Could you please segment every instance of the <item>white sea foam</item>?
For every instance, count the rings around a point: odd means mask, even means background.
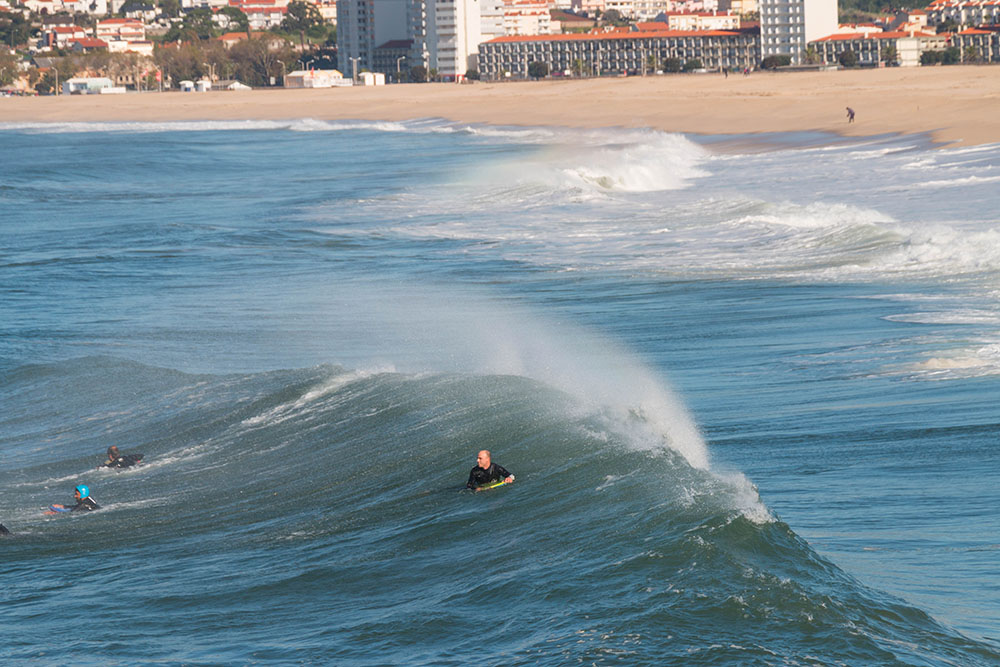
[[[394,368],[387,366],[373,369],[362,369],[341,373],[317,385],[295,400],[281,404],[261,414],[243,420],[242,425],[250,427],[254,427],[264,425],[271,426],[285,421],[294,417],[323,397],[330,395],[357,381],[383,373],[393,372]]]

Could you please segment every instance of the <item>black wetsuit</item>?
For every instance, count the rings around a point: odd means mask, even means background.
[[[484,469],[477,465],[470,472],[467,488],[473,489],[506,479],[511,473],[501,466],[492,462],[488,469]]]
[[[8,529],[0,523],[0,535],[9,535],[10,533]]]
[[[74,506],[66,508],[70,511],[90,511],[100,509],[100,506],[89,495],[87,498],[81,498]]]
[[[121,455],[114,459],[106,461],[103,465],[104,467],[115,468],[125,468],[140,464],[143,454],[128,454],[126,455]]]

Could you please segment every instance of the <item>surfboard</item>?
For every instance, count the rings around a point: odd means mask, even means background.
[[[502,480],[488,485],[481,486],[476,489],[477,491],[488,490],[496,488],[507,484],[506,480]]]

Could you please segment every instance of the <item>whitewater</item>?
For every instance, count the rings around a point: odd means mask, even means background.
[[[486,127],[424,119],[401,123],[297,121],[0,124],[0,520],[13,534],[0,539],[5,660],[47,664],[528,664],[1000,665],[998,390],[1000,386],[1000,145],[938,149],[921,136],[846,138],[817,134],[697,137],[646,130]],[[479,448],[517,475],[517,484],[479,495],[461,490]],[[47,504],[68,501],[76,484],[87,484],[103,509],[86,515],[43,516]],[[96,468],[108,445],[144,454],[145,465],[122,472]]]

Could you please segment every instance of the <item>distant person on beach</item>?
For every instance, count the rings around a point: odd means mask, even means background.
[[[77,503],[71,507],[60,504],[56,504],[50,505],[49,510],[45,511],[44,514],[55,514],[63,512],[90,511],[100,509],[100,507],[90,495],[89,487],[85,485],[77,485],[74,490],[74,499]]]
[[[113,445],[107,449],[107,460],[98,467],[121,468],[127,468],[135,465],[139,465],[143,456],[142,454],[132,454],[122,455],[117,447]]]
[[[482,487],[496,482],[503,481],[507,483],[511,483],[515,481],[515,476],[498,464],[491,462],[491,454],[489,450],[482,450],[478,453],[477,460],[477,465],[471,470],[466,488],[477,490]]]
[[[849,123],[853,123],[855,118],[855,111],[850,107],[846,107],[848,121]]]

